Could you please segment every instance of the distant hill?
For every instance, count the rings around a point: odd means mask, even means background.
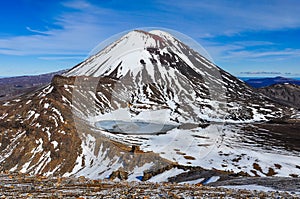
[[[276,84],[282,84],[287,83],[291,84],[300,85],[300,80],[296,80],[296,79],[282,77],[278,76],[279,77],[269,78],[256,78],[245,80],[246,83],[251,86],[255,88],[260,88],[270,86]]]
[[[1,77],[0,80],[0,101],[5,100],[11,99],[13,98],[34,90],[46,85],[50,83],[53,77],[53,76],[61,74],[65,71],[63,69],[62,71],[58,71],[56,72],[38,75],[27,76],[7,77]]]
[[[290,106],[295,108],[300,109],[300,86],[298,85],[286,83],[282,84],[277,84],[266,87],[261,88],[257,89],[262,93],[269,97],[273,100],[278,102],[284,105]]]

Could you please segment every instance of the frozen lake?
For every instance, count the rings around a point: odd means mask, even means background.
[[[170,130],[177,127],[177,125],[171,124],[155,123],[142,121],[138,120],[134,121],[111,120],[102,120],[104,121],[99,121],[95,123],[96,127],[113,133],[130,134],[154,134],[165,133]]]

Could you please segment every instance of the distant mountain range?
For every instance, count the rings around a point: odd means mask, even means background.
[[[289,78],[278,76],[279,77],[262,78],[255,78],[244,80],[247,84],[255,88],[260,88],[270,86],[276,84],[282,84],[287,83],[291,84],[300,85],[300,80]],[[244,79],[242,78],[241,78],[242,80]]]
[[[0,101],[3,100],[8,100],[13,98],[35,90],[44,86],[50,83],[52,78],[56,75],[62,74],[65,71],[63,70],[56,72],[38,75],[27,76],[7,77],[0,77]]]

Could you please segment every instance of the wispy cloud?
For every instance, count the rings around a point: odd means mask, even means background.
[[[45,31],[35,30],[29,27],[26,27],[27,30],[33,33],[36,33],[44,35],[48,35],[49,33],[49,31]]]
[[[38,57],[38,59],[45,60],[71,60],[69,59],[73,60],[75,59],[79,60],[82,60],[88,57],[84,56],[45,56],[43,57]]]
[[[206,33],[202,33],[198,36],[211,37],[215,35],[227,35],[238,34],[245,31],[275,30],[287,28],[296,28],[300,27],[300,22],[299,1],[295,0],[288,0],[284,1],[280,0],[269,1],[265,0],[259,1],[224,1],[220,0],[214,1],[205,0],[199,1],[186,0],[186,1],[175,0],[173,1],[159,1],[167,7],[164,9],[171,9],[179,15],[191,13],[196,16],[189,22],[194,24],[194,28],[198,23],[199,29],[203,26],[205,27]]]
[[[224,35],[237,34],[241,31],[256,30],[274,29],[300,26],[300,15],[298,11],[298,7],[291,3],[283,3],[280,1],[275,1],[271,4],[266,1],[259,2],[253,1],[249,1],[249,3],[238,3],[235,1],[181,1],[177,0],[171,1],[159,1],[153,2],[156,15],[150,10],[145,11],[137,9],[129,11],[123,9],[105,8],[85,0],[71,0],[60,3],[63,7],[70,10],[64,11],[53,20],[53,24],[59,27],[41,31],[27,26],[26,28],[32,35],[9,37],[11,38],[0,39],[0,54],[18,55],[47,54],[79,54],[83,55],[88,54],[89,50],[113,33],[117,32],[138,26],[151,26],[152,24],[148,22],[149,18],[156,25],[162,25],[168,28],[183,29],[184,33],[188,34],[195,38],[199,37],[206,38],[214,37],[216,35]],[[242,45],[253,46],[271,44],[264,41],[247,41],[249,42],[229,44],[225,47],[212,45],[208,48],[218,51],[230,50],[232,56],[237,53],[232,50],[243,50]],[[186,16],[188,18],[183,23],[181,19]],[[248,54],[245,52],[240,52],[240,54]],[[213,52],[213,54],[218,54],[218,52]]]
[[[281,72],[271,71],[249,71],[245,72],[240,72],[240,74],[253,75],[279,75],[283,74]]]
[[[207,50],[211,55],[211,57],[215,60],[220,62],[225,61],[233,61],[231,60],[240,61],[268,61],[283,60],[287,60],[293,58],[300,58],[300,49],[296,48],[287,48],[283,46],[273,42],[267,41],[260,41],[250,40],[248,41],[240,41],[224,42],[214,41],[204,42],[204,47],[205,45]]]
[[[93,5],[90,3],[86,1],[82,0],[78,0],[76,1],[68,1],[62,2],[62,6],[63,5],[66,7],[74,9],[83,10],[93,8]]]
[[[243,60],[252,59],[262,59],[267,60],[266,58],[270,57],[273,61],[274,59],[275,58],[288,59],[292,57],[299,57],[300,55],[300,49],[282,49],[284,50],[269,51],[247,50],[231,51],[227,52],[227,55],[225,55],[221,58],[226,59],[233,59],[231,58],[240,59],[245,59]]]
[[[176,30],[188,35],[201,43],[216,62],[226,62],[231,64],[233,60],[244,62],[250,60],[264,61],[273,60],[285,60],[291,58],[299,57],[300,53],[298,47],[280,46],[276,41],[263,38],[257,38],[252,35],[248,38],[243,36],[248,33],[260,33],[258,32],[300,28],[300,14],[298,1],[288,0],[284,1],[276,0],[271,2],[266,0],[258,1],[226,1],[218,0],[214,1],[204,0],[199,1],[189,0],[182,1],[178,0],[166,1],[154,0],[136,1],[132,0],[124,1],[100,1],[78,0],[67,0],[60,3],[61,9],[55,17],[49,20],[50,27],[38,27],[25,24],[28,34],[8,37],[0,39],[0,55],[35,56],[36,59],[49,61],[60,60],[68,61],[73,60],[77,61],[81,58],[85,58],[94,47],[103,40],[116,33],[133,28],[149,26],[159,26]]]
[[[103,9],[93,6],[85,1],[69,1],[61,4],[63,7],[77,9],[73,11],[66,11],[59,15],[53,20],[53,24],[60,28],[47,29],[46,31],[35,30],[28,26],[25,28],[33,34],[16,36],[0,39],[0,54],[15,55],[43,55],[62,54],[87,55],[90,50],[97,45],[97,44],[108,36],[111,29],[109,29],[104,15],[111,11],[110,15],[116,14],[111,10]]]
[[[288,76],[299,77],[300,75],[300,73],[285,72],[273,71],[246,71],[238,73],[240,74],[244,76],[244,75],[251,76],[256,76],[258,75],[267,76],[265,75],[270,76],[268,75],[275,76],[273,75],[279,76],[277,75],[284,76]]]

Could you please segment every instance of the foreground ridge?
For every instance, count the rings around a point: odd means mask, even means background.
[[[236,198],[285,198],[291,198],[294,196],[285,192],[281,192],[269,191],[269,192],[245,190],[241,190],[203,186],[200,184],[193,185],[172,183],[153,183],[145,182],[141,183],[121,181],[122,182],[114,182],[107,180],[92,180],[82,177],[77,178],[65,177],[58,177],[32,176],[16,173],[8,173],[10,172],[0,174],[1,185],[0,186],[1,198],[22,198],[26,197],[31,198],[107,198],[185,198],[189,197],[198,198],[221,198],[225,197]]]

